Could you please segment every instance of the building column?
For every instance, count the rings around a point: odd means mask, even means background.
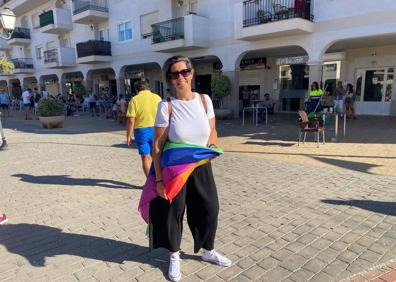
[[[323,87],[321,84],[323,68],[323,62],[319,61],[314,61],[316,62],[307,62],[307,65],[309,65],[309,88],[312,83],[316,81],[319,85],[319,87]]]
[[[239,70],[233,70],[229,71],[222,71],[222,74],[230,78],[231,84],[231,94],[223,99],[223,104],[225,108],[232,110],[232,114],[234,118],[239,118]]]
[[[117,98],[121,95],[123,95],[125,98],[126,92],[125,81],[125,77],[119,77],[117,78],[116,76],[117,88]]]

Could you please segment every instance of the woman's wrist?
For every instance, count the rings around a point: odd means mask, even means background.
[[[208,148],[217,148],[216,144],[212,144],[214,143],[210,144],[209,143]]]

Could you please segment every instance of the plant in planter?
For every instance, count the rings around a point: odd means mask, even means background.
[[[217,109],[215,110],[216,116],[220,119],[225,119],[231,117],[232,113],[231,110],[223,108],[223,101],[222,103],[223,98],[230,95],[231,91],[231,82],[229,78],[228,77],[221,74],[219,74],[212,77],[211,86],[212,93],[215,98],[219,101],[219,108],[221,109]]]
[[[41,121],[44,128],[59,128],[63,127],[64,119],[64,104],[62,101],[51,98],[42,98],[39,102],[37,108],[38,115],[40,120]]]

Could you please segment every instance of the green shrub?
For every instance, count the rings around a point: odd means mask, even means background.
[[[80,84],[74,86],[74,92],[76,96],[76,97],[81,98],[86,94],[85,88],[84,85]]]
[[[228,77],[221,74],[217,74],[219,75],[214,75],[212,78],[211,84],[211,88],[213,96],[219,100],[220,108],[222,107],[222,99],[227,96],[230,95],[231,91],[231,82],[229,78]]]
[[[64,103],[61,101],[56,99],[50,98],[41,98],[39,102],[37,107],[38,115],[42,117],[57,116],[63,116],[64,114]]]

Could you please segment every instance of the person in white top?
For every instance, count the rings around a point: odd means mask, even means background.
[[[29,88],[27,88],[22,94],[23,107],[25,112],[25,120],[26,120],[30,119],[29,114],[30,116],[30,110],[31,104],[30,100],[31,94],[31,89]]]
[[[45,89],[46,88],[42,88],[42,98],[48,98],[49,94],[48,93]]]
[[[182,225],[185,206],[187,206],[187,220],[193,235],[194,243],[194,252],[198,252],[201,248],[205,249],[201,259],[226,267],[231,266],[231,261],[214,250],[214,245],[219,209],[218,196],[210,162],[195,169],[182,189],[170,204],[164,192],[165,188],[163,183],[160,163],[162,150],[166,140],[210,147],[216,146],[217,138],[217,133],[215,125],[215,116],[212,102],[209,96],[205,95],[203,100],[199,94],[192,92],[191,87],[194,71],[190,60],[183,56],[175,56],[165,61],[164,73],[168,83],[173,85],[176,90],[175,97],[169,100],[172,108],[170,114],[168,108],[168,102],[165,100],[159,103],[155,125],[153,156],[158,197],[150,202],[150,220],[152,228],[152,247],[157,248],[167,248],[170,252],[170,261],[168,273],[169,279],[178,282],[181,278],[179,253],[182,234]]]

